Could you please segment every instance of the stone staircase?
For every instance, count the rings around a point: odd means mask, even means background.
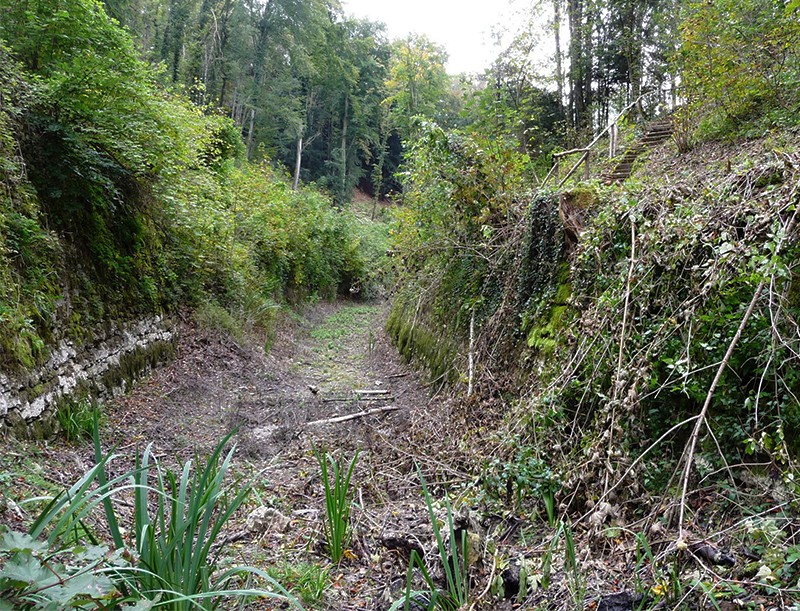
[[[602,179],[605,184],[622,183],[631,175],[634,163],[640,155],[669,139],[673,133],[673,124],[672,117],[665,118],[656,120],[648,124],[644,132],[617,160],[612,169],[603,174]]]

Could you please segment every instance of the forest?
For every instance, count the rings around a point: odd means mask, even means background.
[[[598,609],[794,609],[800,607],[800,315],[798,206],[800,202],[800,0],[534,0],[521,4],[491,67],[480,74],[447,74],[447,49],[420,33],[391,40],[385,24],[352,17],[338,0],[0,0],[0,610],[377,609]]]

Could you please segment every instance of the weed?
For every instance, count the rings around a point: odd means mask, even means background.
[[[578,562],[575,547],[573,532],[569,523],[561,520],[559,529],[564,536],[565,554],[564,566],[567,578],[567,582],[568,588],[573,600],[574,608],[579,609],[584,608],[584,599],[586,591],[585,577]]]
[[[449,500],[445,495],[445,502],[447,525],[447,545],[434,511],[432,498],[424,478],[418,468],[419,475],[435,538],[440,561],[445,572],[445,589],[439,589],[416,550],[411,550],[405,596],[393,604],[389,611],[395,611],[402,606],[408,611],[412,602],[418,604],[424,601],[428,610],[455,611],[466,607],[469,601],[469,581],[467,551],[467,533],[463,529],[457,533],[454,523],[453,512]],[[411,589],[414,567],[419,569],[427,589],[415,591]]]
[[[352,503],[352,496],[350,490],[350,482],[359,453],[358,450],[346,468],[345,462],[341,464],[324,450],[319,451],[315,448],[314,452],[320,467],[325,494],[326,508],[326,519],[324,523],[325,536],[329,552],[334,563],[338,563],[343,556],[348,537],[350,510]],[[329,477],[329,464],[332,471]]]
[[[86,398],[76,399],[66,397],[59,402],[56,414],[62,431],[68,443],[73,443],[92,436],[93,423],[96,418],[102,424],[104,416],[98,404]]]
[[[218,556],[209,555],[213,547],[219,554],[219,535],[223,527],[249,494],[249,486],[236,486],[240,491],[231,497],[224,481],[234,451],[221,455],[230,435],[222,440],[207,460],[198,462],[194,470],[191,461],[185,464],[179,474],[160,466],[149,445],[138,459],[136,467],[110,480],[105,477],[105,469],[115,456],[101,452],[97,418],[93,422],[96,464],[65,492],[51,499],[30,527],[29,534],[7,533],[0,551],[10,556],[0,582],[4,597],[14,601],[13,609],[54,608],[109,608],[104,599],[119,602],[149,600],[142,608],[165,607],[173,611],[218,608],[221,599],[250,597],[275,598],[297,605],[295,599],[265,572],[253,567],[238,567],[217,571]],[[130,539],[135,547],[135,554],[128,549],[112,499],[123,492],[132,492],[134,516]],[[102,504],[115,552],[98,545],[98,538],[87,526],[87,519]],[[247,588],[236,585],[251,577],[259,577],[267,581],[271,590]],[[29,499],[31,503],[48,499]]]
[[[296,564],[284,563],[266,570],[273,578],[301,600],[305,605],[314,606],[320,602],[330,580],[330,568],[303,562]]]
[[[223,331],[237,340],[241,340],[243,335],[243,330],[240,322],[224,308],[212,301],[205,301],[197,309],[195,313],[195,317],[199,325],[204,328],[217,331]]]

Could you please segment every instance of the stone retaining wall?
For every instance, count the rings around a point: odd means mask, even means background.
[[[174,352],[172,323],[160,316],[122,324],[95,331],[91,340],[79,345],[71,340],[63,340],[51,350],[50,358],[42,365],[32,370],[20,373],[0,371],[0,433],[10,431],[19,436],[32,435],[46,435],[53,430],[52,417],[59,401],[79,393],[88,393],[97,399],[123,393],[134,379],[145,374],[157,364],[171,357]]]

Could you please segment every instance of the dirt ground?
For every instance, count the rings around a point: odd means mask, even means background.
[[[301,314],[283,314],[267,353],[261,335],[247,333],[238,342],[225,331],[203,328],[187,316],[180,324],[175,360],[138,382],[128,394],[104,405],[103,445],[121,456],[108,468],[112,475],[131,466],[137,453],[152,443],[154,455],[166,464],[177,464],[211,451],[231,430],[236,447],[234,470],[253,491],[248,506],[239,512],[227,532],[236,560],[276,572],[276,577],[305,598],[307,608],[334,609],[387,609],[405,583],[407,554],[386,547],[383,540],[401,531],[430,533],[429,520],[415,473],[415,460],[426,461],[424,449],[413,447],[414,414],[427,412],[436,401],[418,373],[402,362],[383,330],[387,304],[344,301],[311,305]],[[67,486],[88,470],[95,460],[90,441],[74,445],[55,440],[41,444],[21,444],[4,455],[3,471],[24,472],[13,495],[20,501],[44,486]],[[342,564],[333,567],[323,544],[324,493],[314,448],[347,462],[360,451],[353,478],[355,504],[352,512],[353,536]],[[320,567],[326,585],[315,597],[293,581],[307,578],[312,566]],[[4,511],[0,521],[19,529],[28,519],[13,502],[14,511]],[[326,420],[364,412],[371,413],[340,422]]]
[[[541,517],[481,502],[480,464],[491,457],[490,444],[481,440],[497,427],[497,412],[474,400],[455,399],[439,393],[401,359],[384,332],[386,304],[342,301],[309,306],[302,314],[283,314],[274,337],[244,334],[238,341],[221,330],[203,328],[187,316],[180,324],[176,359],[138,383],[128,394],[105,405],[104,446],[120,455],[108,470],[124,472],[148,443],[164,464],[176,464],[210,451],[231,430],[236,447],[233,471],[252,492],[247,505],[238,512],[223,535],[230,562],[251,565],[268,571],[300,599],[306,609],[367,610],[386,611],[405,589],[410,549],[419,551],[435,575],[442,570],[418,474],[422,472],[437,500],[437,518],[444,523],[443,503],[445,483],[456,508],[458,524],[476,538],[477,558],[471,560],[470,609],[592,609],[614,611],[641,608],[641,594],[662,586],[639,559],[631,537],[606,531],[593,539],[586,532],[576,533],[578,571],[564,571],[564,547],[550,547],[560,534]],[[60,439],[44,443],[8,442],[0,458],[0,523],[20,529],[32,519],[16,502],[74,482],[95,463],[91,442],[70,445]],[[352,535],[343,561],[333,565],[324,544],[325,498],[315,448],[347,462],[359,453],[353,477]],[[521,567],[535,585],[525,597],[502,591],[519,578]],[[748,597],[746,609],[786,608],[770,598]],[[553,553],[551,583],[545,588],[543,560]],[[247,609],[274,609],[274,603],[249,602]],[[667,548],[654,547],[654,553],[666,558]],[[723,600],[717,609],[740,608]],[[713,608],[700,603],[687,608]]]

